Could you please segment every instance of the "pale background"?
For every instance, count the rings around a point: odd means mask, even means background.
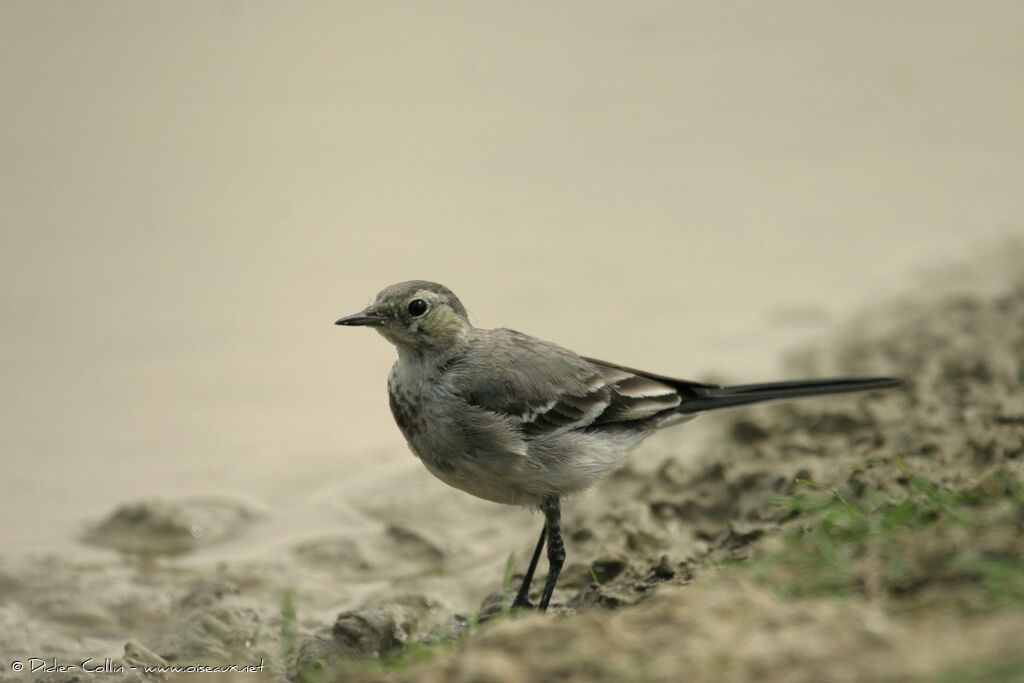
[[[86,552],[73,542],[82,527],[125,501],[208,491],[245,496],[278,521],[247,542],[254,549],[362,520],[369,497],[401,519],[422,495],[473,510],[477,504],[421,472],[389,418],[384,381],[395,352],[372,331],[334,328],[333,320],[362,308],[377,290],[395,281],[420,277],[444,282],[459,294],[480,326],[511,326],[597,357],[685,377],[752,381],[778,377],[782,351],[827,330],[850,313],[921,285],[915,274],[959,259],[1003,236],[1024,234],[1024,4],[1015,2],[618,2],[553,3],[129,2],[0,2],[0,366],[1,552]]]

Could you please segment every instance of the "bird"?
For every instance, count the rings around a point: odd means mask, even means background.
[[[397,357],[387,381],[390,410],[411,451],[435,477],[455,488],[496,503],[539,508],[545,518],[530,563],[512,606],[547,610],[566,556],[561,527],[561,499],[585,490],[622,463],[635,446],[660,429],[690,420],[703,412],[764,402],[896,387],[902,381],[888,377],[843,377],[722,386],[669,377],[579,355],[561,346],[508,328],[486,329],[474,327],[461,300],[446,286],[426,280],[411,280],[384,287],[365,309],[337,320],[336,325],[372,327],[397,348]],[[540,555],[546,544],[548,572],[538,604],[530,603],[529,593]]]

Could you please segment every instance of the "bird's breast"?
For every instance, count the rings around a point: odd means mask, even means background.
[[[393,376],[389,382],[389,405],[396,423],[414,454],[433,472],[451,472],[454,468],[453,459],[458,457],[463,449],[457,430],[453,429],[452,419],[443,412],[447,402],[440,397],[436,388],[427,383],[403,383]]]
[[[411,440],[418,435],[422,433],[425,426],[424,417],[415,400],[400,389],[394,386],[389,386],[389,403],[390,409],[397,425],[407,440]]]

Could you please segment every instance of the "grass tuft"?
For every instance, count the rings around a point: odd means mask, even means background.
[[[788,596],[830,595],[845,598],[856,595],[902,597],[951,586],[968,587],[981,595],[981,607],[999,607],[1024,603],[1024,484],[999,471],[964,491],[956,492],[910,472],[904,462],[896,461],[906,483],[891,492],[873,491],[850,503],[837,490],[804,480],[796,481],[814,491],[779,498],[773,502],[790,521],[780,549],[752,562],[749,569],[759,581]],[[975,595],[968,602],[978,602]]]
[[[509,554],[503,575],[501,601],[501,615],[505,617],[510,616],[512,610],[511,589],[512,578],[514,573],[515,561],[516,557],[514,551]]]

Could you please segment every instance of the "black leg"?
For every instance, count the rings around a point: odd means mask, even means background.
[[[549,564],[549,570],[539,606],[539,611],[544,612],[547,608],[565,559],[565,552],[560,527],[560,506],[558,497],[551,497],[544,501],[541,508],[545,515],[545,529],[547,533],[547,552]]]
[[[541,551],[544,545],[546,534],[546,522],[542,529],[534,552],[529,566],[517,595],[511,607],[533,607],[528,598],[529,591],[536,567],[538,563]]]

